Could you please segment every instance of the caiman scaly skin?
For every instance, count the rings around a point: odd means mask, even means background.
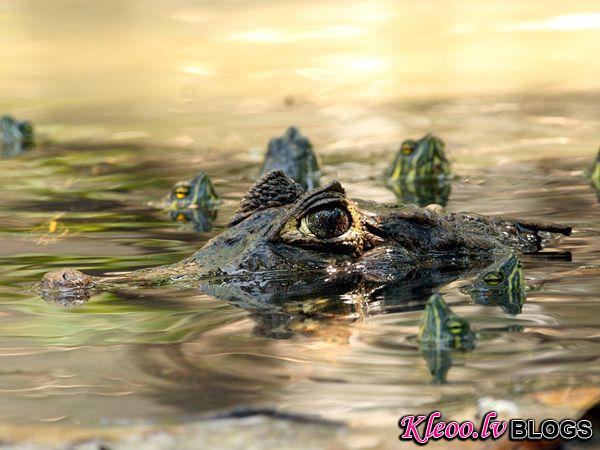
[[[386,184],[396,195],[401,202],[412,203],[424,206],[434,203],[444,206],[447,202],[451,191],[451,172],[450,163],[445,153],[445,144],[441,139],[431,134],[427,134],[419,140],[405,140],[402,144],[386,173]]]
[[[0,153],[4,156],[14,156],[33,146],[34,144],[34,134],[33,125],[28,121],[20,121],[16,120],[10,116],[6,115],[0,117]]]
[[[314,152],[311,142],[305,137],[300,132],[296,127],[291,127],[286,130],[283,136],[271,139],[268,145],[268,149],[261,169],[259,175],[262,176],[272,170],[281,170],[289,177],[301,185],[306,190],[312,190],[320,185],[320,172],[318,160]]]
[[[380,204],[349,199],[340,183],[335,181],[308,193],[281,171],[271,171],[255,183],[242,200],[238,210],[222,233],[212,239],[195,254],[176,264],[103,277],[89,277],[81,273],[64,278],[61,271],[46,274],[40,285],[41,291],[63,291],[81,287],[83,279],[90,281],[84,288],[106,289],[126,285],[160,285],[203,286],[234,289],[252,298],[254,293],[264,292],[284,298],[320,292],[330,292],[341,286],[350,290],[366,282],[390,286],[405,280],[412,280],[418,285],[433,285],[461,273],[465,273],[489,264],[512,250],[530,253],[537,252],[553,233],[570,234],[570,227],[465,213],[447,213],[440,207],[425,208],[409,205]],[[78,285],[70,281],[79,277]]]

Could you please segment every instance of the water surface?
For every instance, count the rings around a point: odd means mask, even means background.
[[[40,1],[7,1],[0,8],[3,38],[0,74],[0,108],[36,121],[43,145],[19,157],[1,160],[0,196],[0,420],[8,426],[102,427],[135,424],[172,424],[240,406],[269,407],[343,421],[393,445],[399,416],[438,409],[453,417],[473,417],[479,403],[501,399],[513,402],[520,416],[543,417],[573,415],[599,390],[600,203],[583,175],[595,157],[600,123],[597,65],[598,27],[592,3],[583,1],[568,10],[557,1],[540,8],[507,1],[487,10],[465,1],[432,14],[431,2],[375,2],[323,2],[310,9],[284,2],[224,2],[220,5],[149,1],[138,7],[125,2],[70,2],[69,13]],[[74,308],[45,302],[27,288],[49,270],[69,265],[93,274],[177,262],[221,231],[256,176],[267,140],[291,124],[299,125],[321,155],[325,180],[340,179],[352,197],[395,202],[393,193],[384,188],[381,176],[401,140],[433,131],[445,139],[456,175],[447,209],[571,223],[576,231],[549,250],[572,251],[572,261],[528,257],[523,260],[529,289],[522,314],[510,317],[497,308],[477,306],[459,289],[469,280],[457,280],[441,288],[447,301],[477,329],[489,329],[471,352],[455,354],[446,385],[433,385],[425,359],[414,343],[423,298],[404,293],[401,302],[386,294],[323,295],[311,301],[314,314],[302,313],[302,305],[292,305],[280,320],[189,288],[125,289],[96,296]],[[223,201],[211,232],[199,232],[149,207],[176,181],[190,178],[198,168],[210,174]],[[543,53],[549,42],[556,44],[554,53]],[[285,11],[288,22],[275,21]]]

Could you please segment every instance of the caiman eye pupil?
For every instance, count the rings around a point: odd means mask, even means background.
[[[330,239],[343,235],[350,227],[350,217],[346,211],[338,207],[329,208],[320,210],[307,214],[304,219],[309,230],[316,237],[320,239]]]

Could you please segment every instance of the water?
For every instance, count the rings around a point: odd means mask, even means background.
[[[44,145],[19,157],[3,160],[0,182],[0,421],[14,432],[52,426],[62,430],[110,428],[125,425],[170,425],[239,406],[265,406],[347,422],[351,439],[373,437],[367,444],[395,446],[399,416],[439,409],[453,417],[472,417],[485,397],[513,402],[522,417],[572,416],[599,394],[600,202],[583,175],[595,157],[600,121],[597,58],[588,58],[600,42],[594,14],[581,21],[576,14],[593,13],[593,2],[577,2],[568,11],[557,1],[540,8],[507,1],[488,9],[467,1],[432,13],[431,3],[350,3],[342,12],[335,1],[304,9],[285,2],[225,2],[221,5],[149,1],[135,7],[127,2],[72,2],[56,9],[40,1],[7,1],[0,8],[3,38],[0,57],[11,62],[0,69],[0,109],[35,121]],[[103,293],[75,308],[45,302],[27,288],[50,269],[71,266],[94,274],[177,262],[221,231],[258,172],[266,141],[294,123],[312,140],[322,159],[325,180],[340,179],[352,197],[394,202],[380,177],[402,139],[433,131],[445,139],[456,175],[447,209],[570,223],[576,231],[551,249],[572,252],[572,261],[524,258],[524,267],[529,289],[522,314],[510,317],[497,308],[474,305],[460,289],[468,280],[458,280],[441,288],[447,301],[478,330],[487,329],[472,352],[454,354],[447,385],[433,385],[426,362],[414,342],[420,311],[389,307],[390,298],[374,295],[321,296],[320,314],[297,316],[282,332],[260,314],[193,290],[132,289]],[[212,231],[200,233],[149,207],[176,181],[189,178],[200,168],[211,175],[222,202]],[[539,53],[549,42],[557,45],[556,53]],[[273,27],[283,10],[289,20]],[[434,70],[443,56],[443,76]]]

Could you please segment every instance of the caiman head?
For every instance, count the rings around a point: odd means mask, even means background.
[[[202,171],[199,171],[195,177],[190,180],[178,182],[174,185],[169,194],[166,203],[166,209],[173,210],[178,210],[190,208],[197,208],[214,206],[218,201],[218,197],[215,191],[210,177]]]
[[[346,197],[345,191],[337,181],[306,193],[300,185],[288,177],[280,170],[275,170],[262,177],[248,192],[223,233],[212,240],[191,258],[202,268],[223,275],[266,275],[270,278],[297,278],[329,273],[333,277],[339,272],[358,271],[375,275],[378,271],[373,265],[388,260],[400,267],[414,261],[409,252],[394,254],[380,251],[384,233],[380,223],[370,214]]]
[[[526,297],[526,284],[524,280],[523,269],[519,256],[516,252],[512,252],[507,256],[503,257],[482,271],[475,279],[472,284],[467,290],[475,302],[479,304],[500,306],[506,313],[514,315],[521,313]]]
[[[431,134],[427,134],[422,138],[418,140],[407,140],[403,142],[387,172],[388,184],[391,185],[396,184],[401,181],[410,181],[414,180],[423,181],[429,180],[430,181],[449,178],[451,173],[450,168],[450,163],[445,154],[445,144],[441,139]]]
[[[272,170],[281,170],[289,177],[301,185],[306,190],[312,190],[320,185],[320,175],[319,164],[311,143],[306,137],[304,137],[296,127],[291,127],[286,130],[283,136],[271,139],[268,145],[268,149],[259,176],[264,175]]]
[[[474,347],[475,334],[471,329],[468,321],[456,315],[447,305],[440,294],[434,294],[429,298],[422,316],[420,325],[418,338],[422,347],[427,348],[436,348],[468,350]]]
[[[179,263],[92,280],[95,287],[109,286],[113,283],[146,285],[195,283],[199,280],[215,285],[244,287],[246,293],[270,292],[308,294],[332,290],[334,286],[348,285],[351,289],[363,284],[390,284],[411,279],[419,286],[438,284],[442,281],[488,265],[498,253],[514,248],[524,251],[537,251],[543,239],[537,234],[541,229],[567,234],[571,229],[559,225],[507,220],[495,217],[487,218],[472,214],[449,214],[438,208],[420,208],[414,205],[395,206],[350,200],[339,182],[334,181],[309,193],[279,170],[269,172],[252,186],[241,202],[239,208],[221,234],[214,237],[198,252]],[[41,286],[51,289],[67,287],[73,283],[63,278],[61,270],[45,275]]]

